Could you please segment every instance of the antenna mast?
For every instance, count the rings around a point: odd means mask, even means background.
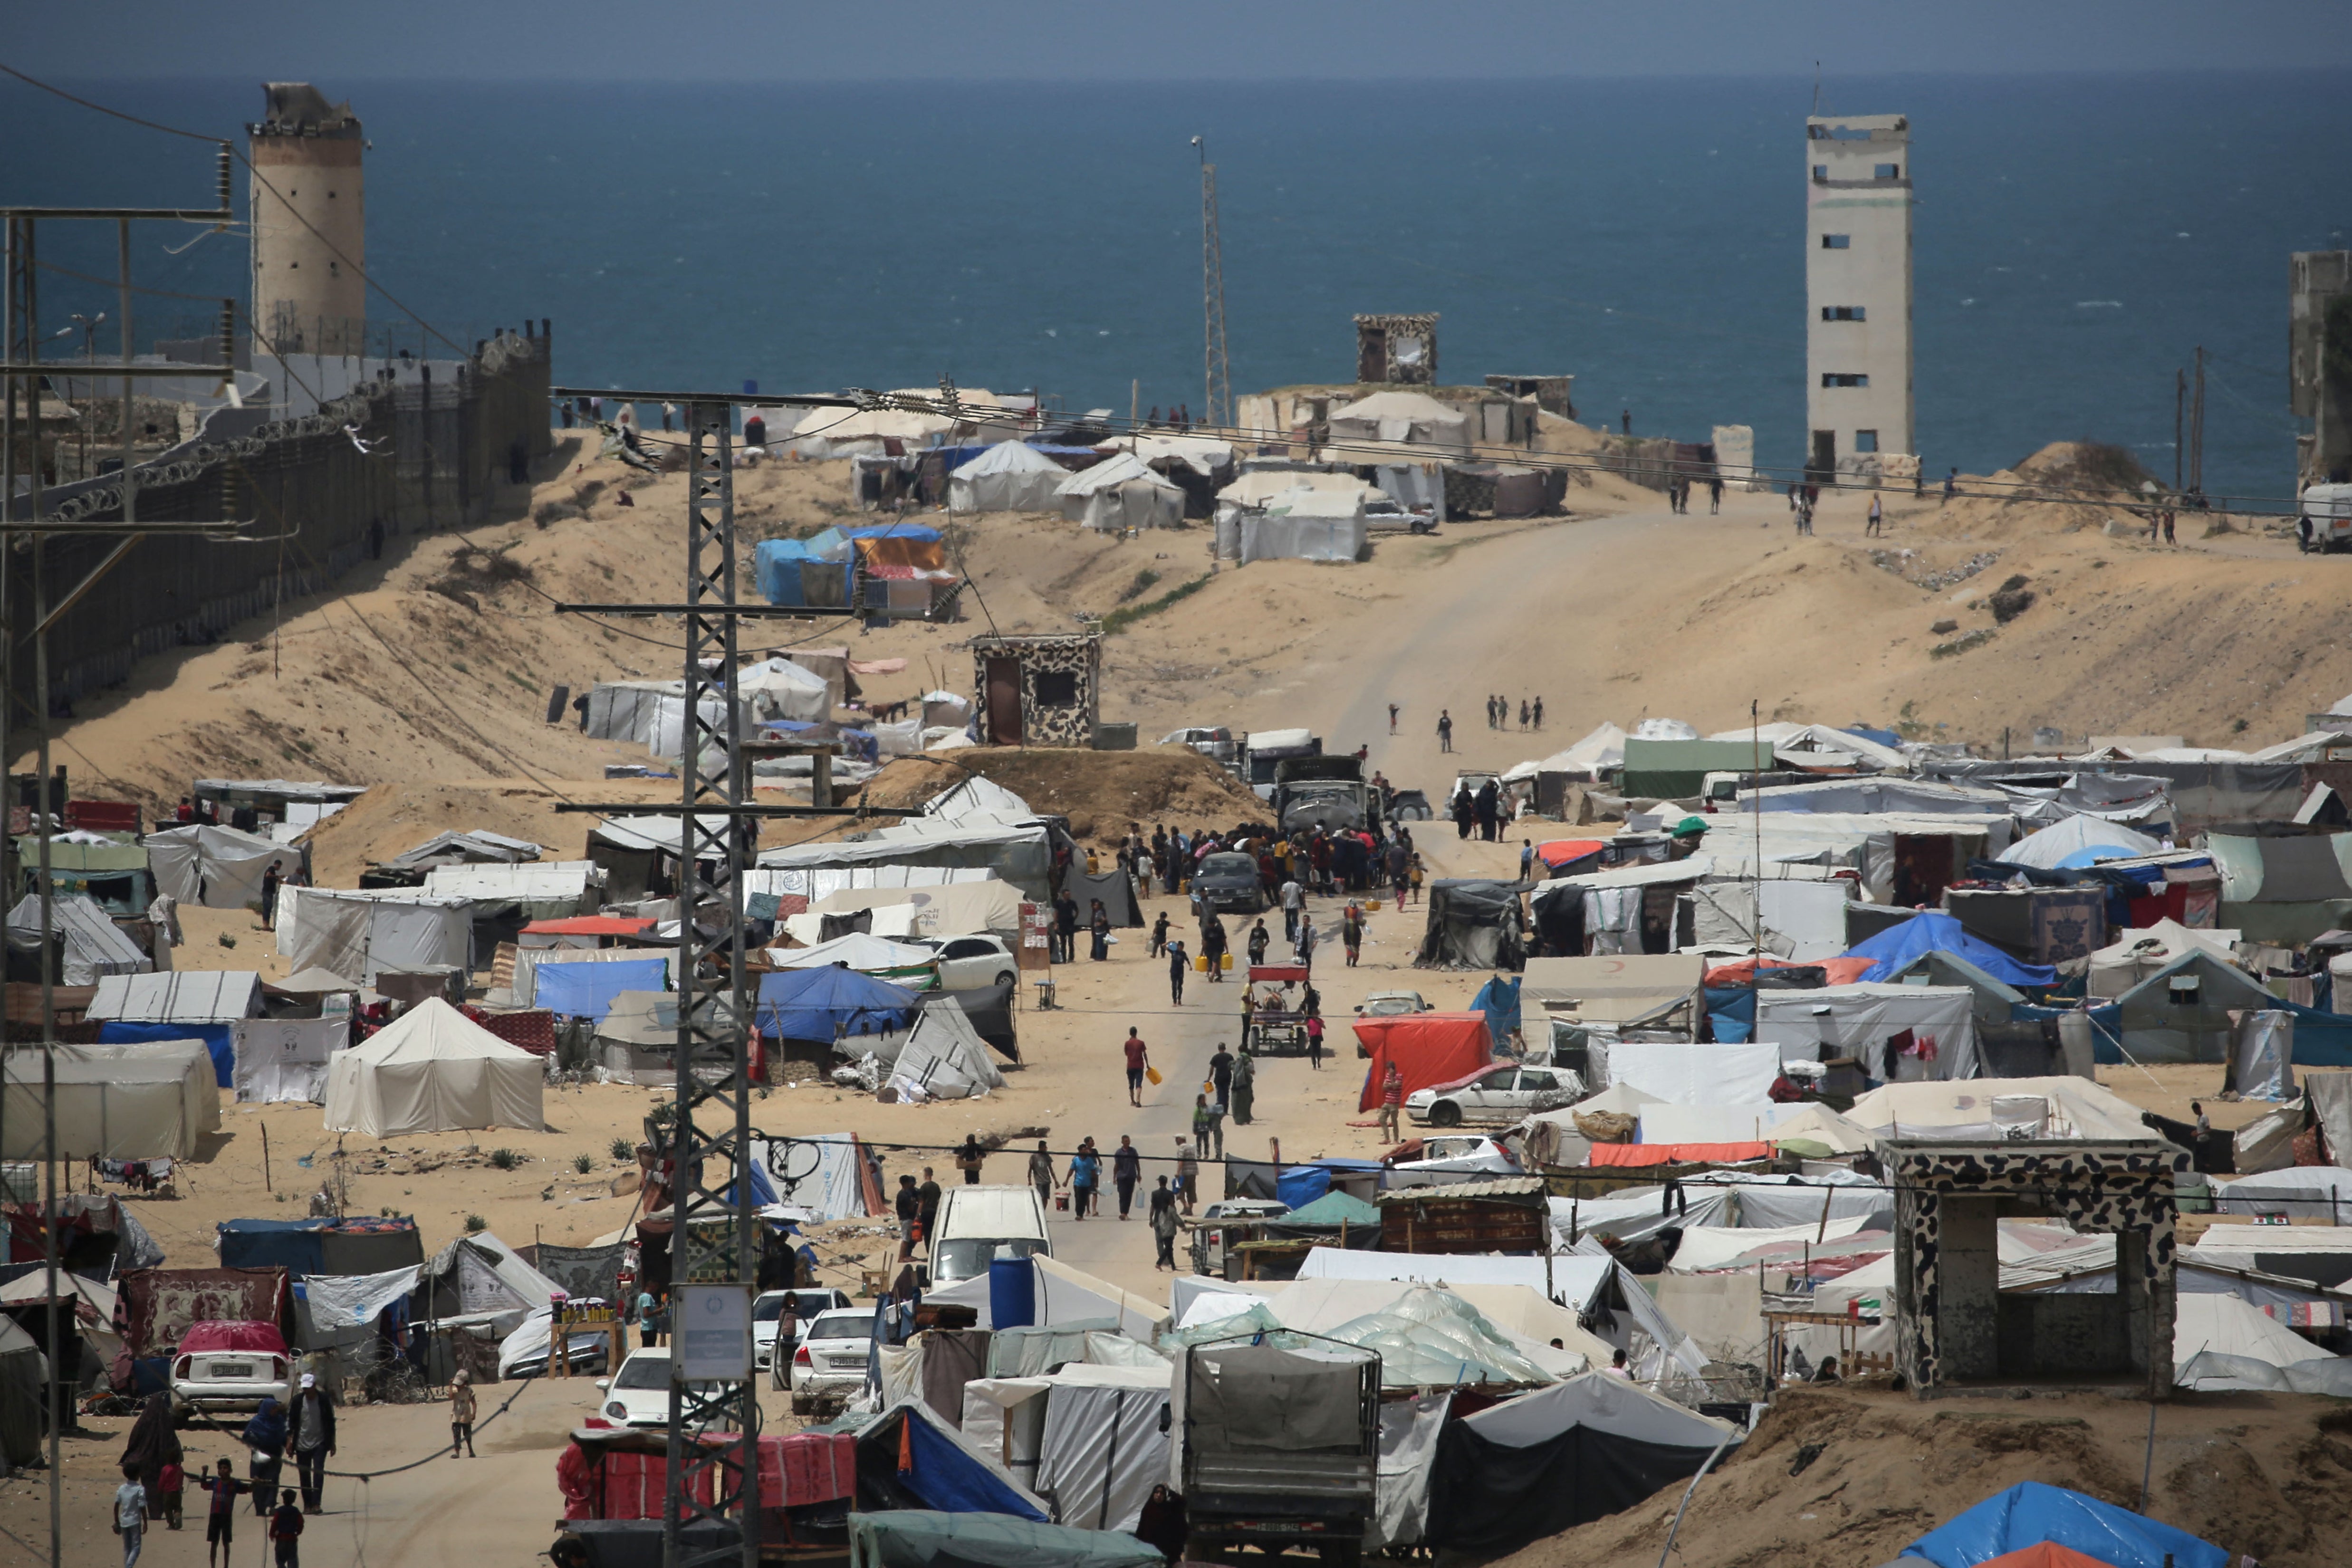
[[[1202,423],[1217,428],[1230,428],[1232,422],[1230,375],[1222,274],[1222,251],[1216,189],[1216,166],[1206,162],[1204,138],[1195,135],[1192,142],[1201,154],[1203,245],[1204,318],[1204,412]]]

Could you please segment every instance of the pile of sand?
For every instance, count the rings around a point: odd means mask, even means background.
[[[1038,812],[1066,816],[1078,842],[1114,845],[1133,821],[1141,824],[1147,836],[1155,825],[1223,829],[1244,820],[1264,820],[1266,808],[1250,789],[1216,762],[1183,747],[1156,745],[1128,752],[1038,748],[961,750],[946,758],[917,757],[896,760],[867,786],[866,806],[877,811],[911,811],[973,773],[1017,794]]]
[[[1720,1568],[1873,1568],[1894,1560],[1906,1544],[1988,1497],[2028,1479],[2069,1489],[2127,1508],[2137,1508],[2147,1452],[2148,1405],[2095,1394],[2042,1394],[2029,1401],[1955,1399],[1927,1403],[1884,1390],[1784,1390],[1751,1437],[1699,1486],[1675,1542],[1678,1562]],[[2352,1499],[2352,1409],[2316,1395],[2187,1394],[2158,1409],[2148,1515],[2272,1568],[2316,1568],[2343,1562],[2344,1521]],[[1654,1568],[1684,1487],[1677,1483],[1624,1513],[1547,1539],[1501,1561],[1511,1568]]]

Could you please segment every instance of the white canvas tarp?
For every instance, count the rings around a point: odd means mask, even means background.
[[[2173,1346],[2177,1382],[2189,1384],[2188,1365],[2198,1354],[2210,1352],[2279,1368],[2337,1359],[2265,1312],[2231,1294],[2183,1291],[2177,1296]],[[2238,1379],[2208,1376],[2191,1386],[2209,1389],[2241,1387]]]
[[[375,1274],[350,1276],[312,1275],[304,1281],[303,1289],[313,1326],[322,1331],[369,1327],[386,1308],[407,1298],[415,1288],[421,1268],[414,1265]]]
[[[277,947],[295,969],[316,967],[373,985],[381,970],[447,966],[472,968],[472,901],[434,897],[419,889],[348,889],[299,887],[280,889]]]
[[[1504,1403],[1464,1418],[1465,1425],[1489,1441],[1507,1447],[1530,1447],[1579,1426],[1616,1436],[1664,1447],[1713,1448],[1738,1431],[1729,1422],[1698,1414],[1634,1384],[1602,1372],[1594,1372]]]
[[[1182,489],[1130,454],[1121,452],[1086,469],[1066,476],[1055,491],[1065,517],[1087,528],[1108,531],[1132,528],[1173,528],[1181,523],[1183,501]]]
[[[2153,1138],[2137,1108],[2111,1090],[2082,1078],[2046,1078],[1889,1083],[1858,1097],[1845,1118],[1876,1136],[1967,1142],[2013,1140],[2123,1140]]]
[[[1760,901],[1760,934],[1766,952],[1801,963],[1840,955],[1847,950],[1845,922],[1849,894],[1843,880],[1791,879],[1767,876],[1763,880],[1706,881],[1692,888],[1692,942],[1698,945],[1721,944],[1748,950],[1758,931]]]
[[[905,1101],[975,1098],[1004,1085],[1003,1076],[993,1066],[988,1047],[973,1029],[965,1012],[956,1005],[922,1009],[889,1071],[886,1086]]]
[[[1643,1143],[1739,1143],[1766,1142],[1774,1136],[1780,1122],[1792,1119],[1801,1107],[1761,1100],[1727,1104],[1670,1104],[1646,1107],[1640,1112],[1638,1141]]]
[[[1780,1075],[1783,1055],[1778,1044],[1689,1044],[1615,1042],[1606,1050],[1609,1084],[1630,1086],[1674,1106],[1768,1103],[1769,1089]]]
[[[824,677],[789,660],[777,658],[740,668],[737,673],[735,689],[754,720],[782,720],[817,723],[829,721],[832,712],[831,687]]]
[[[213,1024],[249,1018],[258,1008],[260,980],[257,971],[186,972],[106,975],[98,979],[98,993],[85,1014],[89,1019],[144,1023]]]
[[[592,860],[519,864],[478,864],[436,868],[426,873],[422,890],[435,899],[461,899],[491,903],[518,903],[530,919],[551,919],[594,912],[597,906],[590,887],[599,869]]]
[[[2229,1180],[2217,1180],[2210,1184],[2217,1213],[2242,1215],[2283,1214],[2291,1217],[2340,1224],[2352,1217],[2352,1169],[2332,1166],[2290,1166]]]
[[[1023,441],[1003,441],[950,472],[949,484],[949,508],[953,512],[1007,511],[1053,512],[1058,509],[1058,488],[1069,474],[1051,458]]]
[[[301,851],[257,835],[225,826],[193,825],[166,829],[148,836],[145,842],[157,889],[183,902],[209,908],[232,909],[259,905],[264,873],[275,865],[281,878],[301,867]]]
[[[1448,455],[1467,458],[1470,454],[1471,423],[1468,416],[1426,394],[1403,391],[1378,392],[1330,412],[1328,421],[1331,443],[1357,448],[1392,443],[1434,447]],[[1351,449],[1344,455],[1354,461],[1370,462],[1374,453]]]
[[[331,1057],[347,1044],[350,1037],[350,1021],[341,1016],[311,1019],[239,1019],[231,1027],[235,1055],[233,1085],[238,1102],[323,1101]]]
[[[929,938],[990,932],[1007,937],[1018,934],[1022,896],[1011,883],[992,879],[982,882],[900,889],[859,889],[836,890],[812,904],[810,912],[821,915],[902,905],[912,910],[906,934]]]
[[[145,1042],[134,1045],[59,1045],[55,1053],[57,1154],[60,1159],[188,1159],[195,1153],[201,1138],[220,1129],[215,1070],[208,1048],[202,1040]],[[0,1158],[23,1161],[38,1155],[43,1135],[43,1063],[38,1054],[19,1051],[7,1057],[5,1067],[5,1117],[0,1119]]]
[[[2118,998],[2192,949],[2203,949],[2223,962],[2235,963],[2235,950],[2242,933],[2237,929],[2190,928],[2167,918],[2147,928],[2126,929],[2115,942],[2091,953],[2087,989],[2093,997]]]
[[[324,1120],[327,1130],[382,1137],[503,1126],[541,1131],[544,1069],[539,1058],[502,1041],[437,997],[420,1004],[364,1044],[335,1054],[331,1069]]]
[[[1703,960],[1690,955],[1614,954],[1587,957],[1528,958],[1522,976],[1520,996],[1523,1012],[1535,1016],[1558,1003],[1561,1012],[1585,1021],[1622,1023],[1652,1017],[1697,996],[1705,967]]]
[[[1155,1367],[1071,1365],[1046,1379],[1045,1410],[1034,1488],[1054,1502],[1056,1521],[1087,1530],[1129,1531],[1139,1522],[1141,1507],[1167,1471],[1169,1442],[1161,1422],[1168,1406],[1173,1365],[1164,1361]]]
[[[1860,1060],[1866,1074],[1882,1081],[1972,1079],[1982,1074],[1973,1016],[1973,994],[1969,988],[1857,984],[1820,989],[1757,993],[1756,1037],[1777,1042],[1787,1060],[1811,1060],[1851,1057]]]
[[[2010,846],[1999,858],[2005,863],[2042,869],[2054,869],[2066,863],[2087,864],[2086,854],[2095,859],[2125,859],[2161,853],[2165,843],[2123,825],[2078,813],[2035,832]]]
[[[54,895],[49,902],[49,930],[58,951],[58,982],[68,985],[97,985],[110,976],[123,976],[149,973],[153,967],[150,955],[133,943],[97,901],[84,894]],[[40,951],[41,900],[29,892],[7,913],[6,925],[8,946],[17,953],[35,954]]]
[[[1361,496],[1324,489],[1297,489],[1276,497],[1264,510],[1244,512],[1240,521],[1239,559],[1244,563],[1272,559],[1298,559],[1324,562],[1353,562],[1363,556],[1369,538]]]

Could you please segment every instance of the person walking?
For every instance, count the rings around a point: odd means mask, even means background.
[[[1518,726],[1521,731],[1525,731],[1530,728],[1530,709],[1528,700],[1524,698],[1519,701],[1518,715]]]
[[[1324,1022],[1319,1014],[1308,1014],[1303,1026],[1307,1040],[1310,1070],[1319,1071],[1323,1055]]]
[[[1539,695],[1533,699],[1532,707],[1533,729],[1538,732],[1542,729],[1544,707],[1543,700]]]
[[[1183,991],[1190,962],[1183,943],[1180,941],[1169,944],[1168,954],[1171,1005],[1181,1006],[1183,999]]]
[[[1710,499],[1710,515],[1718,515],[1725,487],[1719,475],[1711,478],[1709,482]]]
[[[799,1338],[797,1296],[788,1292],[782,1300],[771,1352],[771,1386],[777,1392],[789,1392],[792,1386],[792,1363]]]
[[[1883,536],[1884,510],[1882,498],[1874,494],[1870,505],[1865,532],[1865,537]]]
[[[1264,921],[1262,917],[1255,920],[1246,940],[1246,948],[1250,963],[1254,967],[1262,965],[1271,940]]]
[[[1118,1218],[1123,1223],[1129,1218],[1133,1197],[1141,1177],[1139,1152],[1133,1147],[1130,1135],[1122,1135],[1120,1144],[1112,1155],[1112,1175],[1118,1200]]]
[[[1150,931],[1150,942],[1148,956],[1153,958],[1161,957],[1166,951],[1171,925],[1170,915],[1163,910],[1159,914]]]
[[[1195,1152],[1202,1158],[1211,1157],[1213,1142],[1215,1145],[1214,1157],[1222,1158],[1222,1127],[1223,1110],[1220,1103],[1213,1102],[1207,1094],[1196,1095],[1196,1102],[1192,1114],[1193,1141]]]
[[[1157,1243],[1155,1271],[1164,1268],[1173,1271],[1177,1267],[1173,1254],[1174,1239],[1181,1226],[1178,1212],[1178,1197],[1170,1190],[1169,1176],[1160,1175],[1150,1195],[1148,1216],[1148,1222]]]
[[[1304,889],[1294,872],[1284,882],[1278,891],[1284,915],[1286,941],[1295,943],[1305,897]]]
[[[1254,1110],[1254,1089],[1255,1053],[1244,1043],[1235,1060],[1231,1085],[1231,1107],[1235,1125],[1250,1124]]]
[[[274,929],[277,902],[281,878],[276,862],[272,860],[266,868],[261,882],[261,907],[264,929]]]
[[[985,1152],[976,1133],[968,1132],[966,1138],[958,1150],[957,1163],[963,1175],[964,1184],[980,1184]]]
[[[1531,839],[1523,839],[1522,849],[1519,858],[1518,879],[1524,882],[1531,879],[1536,858]]]
[[[251,1489],[249,1483],[236,1480],[232,1460],[225,1455],[217,1459],[215,1472],[199,1478],[199,1485],[211,1495],[207,1507],[207,1568],[233,1568],[233,1533],[236,1498]]]
[[[1387,852],[1387,872],[1394,895],[1398,913],[1404,910],[1410,880],[1411,853],[1400,839],[1391,843]]]
[[[1220,918],[1211,910],[1204,913],[1202,935],[1205,972],[1211,983],[1222,984],[1227,949],[1226,933]]]
[[[1093,1205],[1100,1177],[1100,1160],[1090,1138],[1087,1138],[1070,1162],[1068,1180],[1073,1191],[1073,1205],[1076,1219],[1083,1220]]]
[[[1183,1213],[1187,1217],[1192,1215],[1199,1199],[1199,1163],[1192,1143],[1181,1135],[1176,1141],[1178,1147],[1177,1185]]]
[[[296,1508],[294,1489],[281,1489],[279,1505],[271,1517],[269,1534],[273,1547],[275,1568],[299,1568],[299,1540],[304,1529],[304,1512],[316,1510]]]
[[[1105,907],[1099,900],[1090,900],[1091,911],[1089,921],[1090,943],[1090,961],[1102,962],[1108,960],[1111,933],[1110,922]]]
[[[1957,472],[1957,466],[1950,468],[1941,488],[1941,494],[1939,501],[1939,510],[1958,495]]]
[[[1311,916],[1302,910],[1299,918],[1296,948],[1298,963],[1311,970],[1316,942],[1316,933]]]
[[[466,1458],[478,1457],[473,1451],[472,1435],[477,1417],[478,1397],[471,1385],[468,1373],[461,1369],[454,1373],[451,1386],[450,1416],[453,1441],[451,1458],[456,1458],[462,1452]]]
[[[918,1207],[920,1241],[929,1244],[935,1235],[938,1213],[943,1197],[941,1188],[935,1179],[933,1167],[922,1167],[921,1181],[918,1188]]]
[[[1147,1044],[1140,1039],[1136,1027],[1130,1026],[1129,1035],[1122,1046],[1125,1062],[1127,1083],[1132,1107],[1141,1107],[1140,1097],[1150,1063]]]
[[[1358,966],[1360,948],[1364,934],[1364,913],[1359,904],[1352,900],[1346,907],[1342,917],[1341,932],[1346,956],[1346,966],[1351,968]]]
[[[138,1480],[153,1513],[161,1511],[164,1492],[163,1476],[166,1469],[182,1465],[184,1457],[168,1393],[159,1391],[147,1396],[138,1416],[127,1436],[120,1461]]]
[[[1056,1184],[1054,1163],[1046,1141],[1040,1139],[1027,1166],[1029,1179],[1038,1196],[1042,1207],[1050,1210],[1053,1192]]]
[[[1450,753],[1453,750],[1452,740],[1454,725],[1448,710],[1442,710],[1435,730],[1440,742],[1441,753]]]
[[[1398,731],[1398,722],[1401,711],[1400,704],[1390,702],[1388,706],[1390,727],[1390,735],[1394,736]]]
[[[894,1209],[898,1224],[901,1237],[898,1257],[902,1262],[911,1258],[919,1236],[920,1200],[914,1175],[903,1173],[899,1178],[899,1186],[894,1196]]]
[[[265,1395],[239,1438],[249,1449],[248,1481],[257,1517],[267,1518],[280,1474],[288,1430],[288,1413],[274,1395]]]
[[[1234,1058],[1225,1043],[1220,1041],[1210,1063],[1210,1079],[1220,1107],[1230,1107],[1230,1094]]]
[[[315,1374],[303,1373],[289,1417],[289,1447],[295,1457],[303,1513],[318,1513],[321,1508],[326,1461],[336,1450],[336,1419],[333,1402],[326,1391],[318,1387]]]
[[[147,1489],[139,1479],[138,1467],[126,1463],[120,1468],[123,1479],[113,1495],[111,1505],[112,1531],[121,1539],[124,1568],[135,1568],[142,1547],[148,1504]]]
[[[1075,899],[1066,889],[1054,900],[1054,941],[1049,949],[1049,963],[1066,963],[1075,961],[1075,938],[1078,921],[1078,910]]]
[[[1382,1081],[1379,1122],[1381,1134],[1392,1142],[1401,1139],[1399,1128],[1403,1095],[1401,1073],[1393,1060],[1387,1063]]]

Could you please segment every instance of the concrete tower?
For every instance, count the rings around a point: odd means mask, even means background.
[[[258,335],[254,353],[344,354],[363,353],[366,310],[362,126],[346,103],[331,104],[309,83],[268,83],[265,120],[248,126],[250,158],[257,175],[250,192],[253,321]]]
[[[1888,468],[1916,468],[1883,461],[1887,455],[1915,455],[1913,403],[1911,172],[1906,116],[1811,117],[1807,122],[1807,472],[1822,483],[1835,476],[1868,481]]]

